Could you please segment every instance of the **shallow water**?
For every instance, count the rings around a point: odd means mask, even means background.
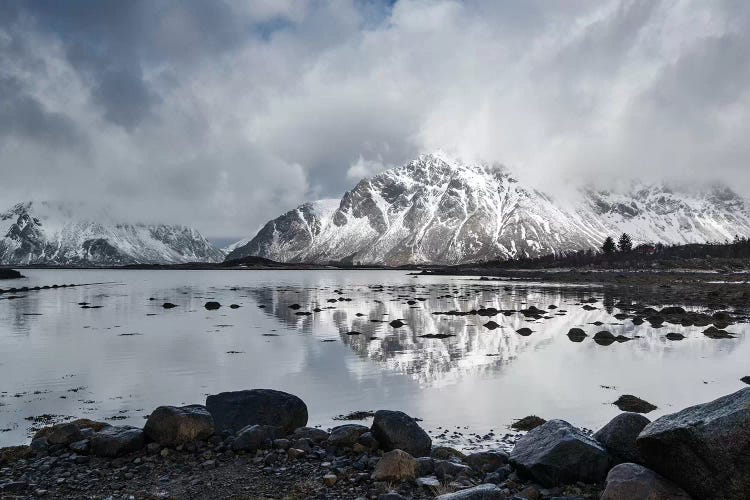
[[[259,387],[281,389],[299,395],[308,404],[311,425],[334,426],[333,416],[357,410],[400,409],[423,419],[423,425],[435,435],[439,426],[502,435],[512,421],[532,413],[547,418],[562,418],[582,427],[596,429],[620,411],[610,403],[622,394],[634,394],[660,407],[649,415],[649,419],[743,388],[739,378],[750,373],[747,323],[729,327],[738,338],[714,341],[701,334],[702,328],[671,325],[658,329],[615,320],[609,299],[597,287],[559,287],[542,284],[486,282],[473,278],[411,276],[399,271],[207,271],[27,270],[28,279],[1,282],[0,288],[75,283],[103,284],[25,292],[12,299],[0,294],[0,446],[26,442],[33,426],[41,425],[27,419],[44,415],[85,417],[142,426],[144,416],[160,404],[203,403],[208,393]],[[519,309],[533,305],[541,309],[556,305],[545,320],[528,321],[520,314],[493,317],[436,315],[432,312],[480,308]],[[589,337],[580,343],[571,342],[565,334],[573,326],[582,327],[591,335],[602,328],[638,339],[601,347]],[[667,341],[663,335],[674,330],[688,336],[680,342]],[[591,297],[599,299],[591,311],[582,309],[580,300]],[[202,305],[210,299],[223,303],[218,311],[206,311]],[[525,338],[514,331],[525,325],[535,331]],[[502,326],[493,331],[481,326],[491,319]],[[428,339],[419,334],[455,334],[453,337]],[[406,325],[395,329],[387,323],[400,317]],[[172,310],[160,307],[165,300],[179,305]],[[296,315],[317,307],[322,309],[308,316]],[[81,302],[102,307],[83,310]]]

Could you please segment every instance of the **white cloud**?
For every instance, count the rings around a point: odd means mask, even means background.
[[[357,180],[435,149],[506,164],[543,188],[556,188],[566,181],[643,177],[718,178],[749,195],[750,123],[750,9],[739,2],[573,1],[398,1],[392,8],[377,2],[271,2],[260,0],[247,3],[214,3],[114,4],[96,13],[102,22],[89,23],[71,8],[47,14],[30,3],[16,13],[0,16],[0,82],[22,90],[0,99],[0,118],[29,112],[28,128],[0,123],[0,153],[4,189],[8,202],[28,197],[59,199],[102,198],[132,216],[191,224],[211,236],[244,236],[269,219],[309,198],[338,196]]]

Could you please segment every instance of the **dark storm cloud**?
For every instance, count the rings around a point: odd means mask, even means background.
[[[0,160],[8,202],[31,197],[61,199],[87,198],[108,203],[128,217],[192,224],[211,236],[246,236],[267,220],[309,198],[338,197],[360,178],[434,149],[505,163],[542,188],[555,188],[567,180],[623,177],[674,177],[688,171],[694,179],[731,179],[734,187],[750,194],[747,135],[750,131],[750,4],[739,2],[616,0],[606,1],[383,0],[113,1],[7,1],[0,3]]]

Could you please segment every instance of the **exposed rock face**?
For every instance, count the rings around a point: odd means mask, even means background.
[[[407,165],[391,169],[359,183],[339,200],[323,200],[304,204],[270,221],[247,243],[234,246],[227,259],[257,256],[288,262],[326,262],[331,260],[396,265],[411,263],[456,264],[466,262],[561,253],[599,247],[606,235],[627,232],[637,241],[676,243],[722,241],[738,235],[750,235],[750,219],[747,202],[726,188],[716,188],[702,193],[678,192],[663,186],[634,185],[630,191],[623,194],[581,189],[575,201],[555,201],[547,195],[521,183],[507,170],[501,167],[465,162],[439,153],[421,156]]]
[[[640,465],[632,463],[623,463],[612,468],[607,476],[605,490],[599,500],[631,500],[635,499],[650,500],[692,500],[686,492],[670,481],[655,472]]]
[[[678,484],[694,497],[704,499],[746,499],[750,489],[750,452],[750,388],[746,388],[705,404],[693,406],[673,414],[661,417],[644,428],[637,440],[637,446],[647,466]]]
[[[113,426],[104,428],[93,435],[90,440],[91,454],[103,457],[118,457],[142,449],[145,443],[145,439],[143,430],[138,428],[127,426]]]
[[[578,481],[593,483],[602,481],[608,472],[611,461],[609,454],[601,444],[567,422],[560,420],[551,420],[529,432],[518,441],[510,455],[511,463],[520,471],[546,486],[574,483]]]
[[[372,477],[375,481],[398,481],[415,480],[417,471],[417,462],[413,456],[406,452],[397,449],[388,452],[383,455],[376,465]]]
[[[206,407],[213,417],[215,426],[218,432],[226,429],[236,431],[249,425],[258,424],[280,427],[285,434],[290,434],[297,428],[306,426],[308,418],[308,410],[304,402],[296,396],[280,391],[265,389],[252,389],[243,391],[228,392],[207,396]]]
[[[155,409],[149,416],[145,425],[144,430],[149,439],[165,446],[176,446],[197,440],[205,440],[214,434],[214,425],[213,418],[204,406],[198,405],[190,405],[185,407],[162,406]]]
[[[224,256],[223,252],[215,248],[196,230],[185,226],[136,224],[114,219],[103,214],[101,210],[83,205],[40,202],[18,204],[4,212],[0,212],[0,264],[13,265],[42,264],[80,266],[143,264],[170,264],[199,261],[206,262],[220,262]]]
[[[650,420],[644,416],[637,413],[627,412],[616,416],[601,429],[594,434],[594,438],[605,446],[615,460],[626,462],[642,463],[643,461],[636,445],[636,439],[646,425],[650,424]]]
[[[416,457],[430,456],[432,442],[429,436],[417,423],[413,418],[400,411],[380,410],[375,413],[371,431],[384,450],[400,449]]]

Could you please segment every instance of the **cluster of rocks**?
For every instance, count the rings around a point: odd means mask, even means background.
[[[471,499],[564,499],[599,498],[610,500],[645,498],[656,500],[681,499],[742,499],[750,489],[750,477],[746,473],[750,464],[750,387],[706,404],[695,406],[651,422],[639,413],[621,413],[592,436],[562,420],[544,421],[521,438],[509,454],[499,449],[466,454],[454,449],[436,445],[414,419],[399,411],[381,410],[374,413],[372,425],[346,424],[327,430],[307,426],[308,414],[306,403],[292,394],[264,389],[222,393],[209,396],[205,405],[162,406],[151,412],[144,427],[114,426],[84,419],[41,429],[29,445],[0,450],[0,497],[104,497],[112,494],[144,498],[193,496],[205,499],[230,496],[320,498],[372,498],[385,500],[438,497],[444,500]]]

